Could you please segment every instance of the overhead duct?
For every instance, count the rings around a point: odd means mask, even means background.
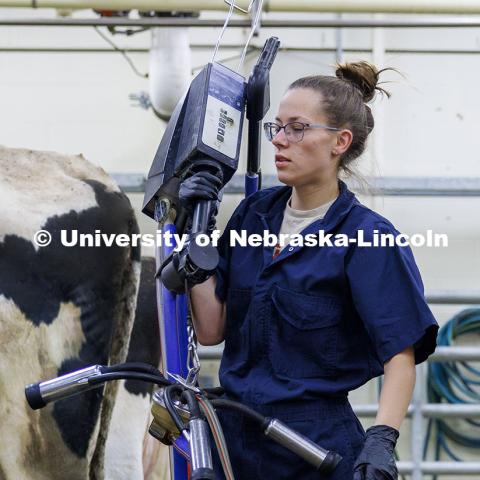
[[[480,13],[480,2],[476,0],[341,0],[267,0],[265,4],[265,11],[280,12],[341,12],[364,13],[403,13],[470,14]],[[228,6],[221,0],[161,0],[99,0],[0,0],[0,7],[17,7],[71,9],[128,10],[161,11],[185,11],[196,12],[204,10],[224,10]],[[236,0],[236,4],[243,8],[248,8],[249,0]]]
[[[159,117],[165,120],[169,119],[176,105],[187,89],[191,79],[191,53],[187,28],[152,28],[149,70],[149,93],[151,105]]]

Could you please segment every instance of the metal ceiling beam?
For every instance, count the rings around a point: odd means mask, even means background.
[[[4,18],[0,19],[0,26],[51,27],[139,27],[143,28],[154,27],[167,27],[171,28],[178,27],[219,28],[223,26],[224,21],[219,19],[177,18],[164,17],[144,18],[101,17],[88,19],[76,18]],[[390,19],[380,20],[355,19],[309,20],[262,20],[262,29],[295,28],[476,28],[480,27],[480,18],[465,18],[451,19],[416,19],[412,21]],[[252,23],[248,20],[232,20],[228,26],[234,28],[250,28]]]

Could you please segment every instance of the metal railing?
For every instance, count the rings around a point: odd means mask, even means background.
[[[480,178],[472,177],[367,177],[367,182],[370,188],[366,192],[364,186],[352,179],[347,182],[355,192],[376,195],[399,196],[444,196],[467,197],[480,197]],[[127,193],[143,193],[145,186],[145,175],[136,173],[113,173],[109,173],[119,185],[122,190]],[[229,182],[225,188],[225,194],[244,194],[244,177],[236,174]],[[263,174],[262,179],[263,189],[280,184],[276,175]]]
[[[451,462],[443,461],[422,461],[424,437],[423,422],[424,418],[469,418],[480,417],[480,404],[439,404],[425,403],[424,387],[425,375],[425,364],[417,366],[417,377],[422,381],[417,381],[412,401],[408,409],[407,417],[411,419],[411,461],[397,461],[398,470],[402,474],[411,475],[411,480],[422,480],[424,474],[451,475],[480,475],[480,461]],[[463,346],[437,347],[436,352],[429,357],[429,362],[462,361],[480,361],[480,347]],[[480,292],[466,292],[438,291],[429,293],[426,297],[430,304],[480,304]],[[222,354],[223,345],[211,347],[200,347],[199,353],[201,360],[219,360]],[[375,417],[378,409],[378,404],[357,404],[351,406],[359,417]]]
[[[452,475],[480,475],[480,462],[457,462],[423,461],[422,457],[424,437],[423,418],[467,418],[480,417],[480,404],[468,404],[464,405],[448,404],[438,404],[424,403],[423,387],[424,373],[424,366],[420,364],[417,368],[417,376],[423,380],[416,383],[413,400],[406,415],[412,420],[411,437],[411,461],[401,461],[397,463],[400,474],[411,474],[412,480],[421,480],[424,474]],[[480,347],[437,347],[436,352],[430,357],[428,361],[480,361]],[[359,404],[351,406],[359,417],[375,417],[378,409],[378,404]],[[199,353],[201,359],[205,360],[220,359],[223,349],[220,345],[215,347],[201,347]]]

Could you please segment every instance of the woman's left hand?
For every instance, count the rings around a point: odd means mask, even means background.
[[[354,473],[353,480],[398,480],[398,472],[395,461],[394,454],[394,450],[399,434],[397,430],[386,425],[377,425],[369,428],[366,432],[366,439],[363,448],[354,465]]]

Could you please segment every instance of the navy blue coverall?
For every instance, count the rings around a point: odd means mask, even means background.
[[[438,326],[425,300],[422,281],[410,248],[398,247],[322,246],[285,247],[278,257],[272,259],[273,247],[230,246],[230,231],[264,234],[265,230],[278,235],[286,203],[293,192],[290,186],[262,190],[243,200],[232,216],[219,242],[220,263],[216,273],[217,281],[216,294],[226,305],[225,348],[218,376],[228,398],[241,401],[266,415],[278,418],[325,448],[334,450],[344,457],[331,477],[322,476],[304,461],[267,438],[237,413],[219,412],[237,480],[270,479],[352,479],[353,462],[363,446],[364,432],[347,399],[348,392],[383,374],[383,363],[410,346],[414,346],[416,363],[422,362],[434,351]],[[356,239],[358,230],[363,230],[365,241],[371,240],[375,230],[379,233],[399,234],[389,221],[360,203],[344,183],[339,181],[340,194],[323,219],[314,222],[301,233],[345,234]],[[216,457],[216,474],[222,479],[221,468]]]

